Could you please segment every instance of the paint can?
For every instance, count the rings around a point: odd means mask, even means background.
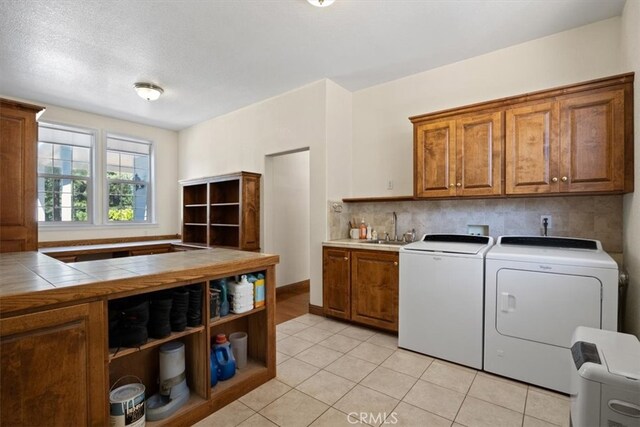
[[[139,378],[135,377],[139,382],[124,385],[113,389],[121,380],[128,377],[122,377],[115,382],[111,389],[109,394],[110,404],[110,427],[145,427],[145,387]]]

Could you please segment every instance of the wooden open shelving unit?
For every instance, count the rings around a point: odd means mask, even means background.
[[[194,327],[187,327],[183,332],[172,332],[170,336],[160,339],[150,339],[144,344],[135,348],[108,349],[108,377],[110,387],[121,377],[132,375],[139,378],[145,385],[147,399],[158,392],[159,358],[160,347],[165,343],[178,340],[185,344],[185,358],[187,382],[190,390],[190,400],[168,419],[146,423],[150,426],[185,426],[190,425],[212,413],[257,387],[275,376],[275,266],[270,266],[265,269],[237,272],[240,274],[261,273],[265,276],[266,304],[244,313],[228,315],[214,320],[210,320],[209,287],[211,282],[222,277],[211,277],[194,285],[201,287],[203,294],[202,316],[201,325]],[[229,334],[238,331],[246,332],[248,336],[247,355],[248,362],[246,367],[237,370],[233,377],[225,381],[218,381],[214,387],[210,387],[210,351],[217,333]],[[176,283],[176,288],[188,283]],[[136,297],[150,292],[138,292]],[[193,282],[187,285],[194,286]]]
[[[191,180],[181,181],[183,192],[183,230],[182,237],[184,243],[249,250],[260,250],[259,236],[260,204],[260,174],[248,172],[237,173]]]

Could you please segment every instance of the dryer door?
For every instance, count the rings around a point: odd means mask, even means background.
[[[601,282],[593,277],[508,269],[502,269],[497,272],[496,313],[496,330],[503,335],[553,345],[569,348],[573,332],[577,326],[601,328]]]

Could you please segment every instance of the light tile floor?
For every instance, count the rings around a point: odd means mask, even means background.
[[[569,425],[569,400],[567,396],[398,348],[395,336],[310,314],[277,325],[277,377],[198,423],[196,427],[251,426],[293,426],[334,427],[360,425],[387,425],[420,427],[441,426],[493,427],[508,426],[539,427]]]

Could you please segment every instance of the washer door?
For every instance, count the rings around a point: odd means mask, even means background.
[[[593,277],[508,269],[502,269],[497,272],[496,303],[496,330],[502,335],[568,348],[570,347],[572,334],[577,326],[601,328],[601,282]]]

